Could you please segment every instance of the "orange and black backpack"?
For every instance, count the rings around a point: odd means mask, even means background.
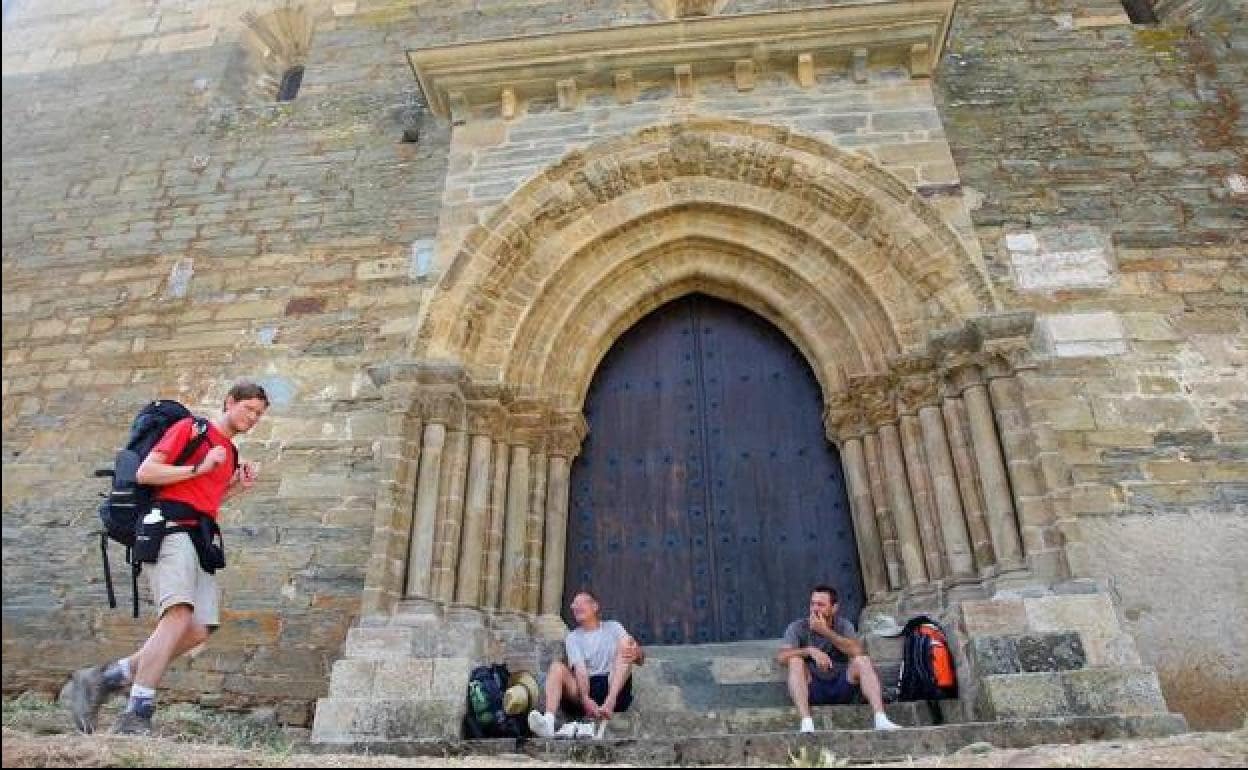
[[[946,635],[940,625],[924,614],[909,620],[903,629],[904,649],[901,672],[899,678],[899,698],[904,701],[937,700],[957,697],[957,683],[952,656]]]

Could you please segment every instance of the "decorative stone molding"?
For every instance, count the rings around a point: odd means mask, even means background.
[[[651,0],[651,4],[661,17],[668,20],[675,19],[709,16],[717,14],[726,4],[728,0]]]
[[[870,375],[852,378],[850,386],[861,404],[865,418],[871,426],[876,427],[884,424],[897,422],[897,413],[892,391],[893,381],[888,375]]]
[[[564,109],[573,103],[576,89],[618,88],[617,73],[629,71],[635,79],[669,81],[686,66],[688,78],[705,75],[736,75],[739,60],[797,73],[804,87],[814,83],[814,63],[852,59],[856,81],[864,81],[869,51],[892,50],[920,76],[926,76],[940,59],[955,0],[898,0],[786,11],[706,17],[722,0],[656,0],[683,18],[649,24],[502,39],[408,50],[408,59],[434,114],[444,118],[454,118],[454,94],[462,94],[464,107],[498,105],[506,88],[517,98],[557,98]]]

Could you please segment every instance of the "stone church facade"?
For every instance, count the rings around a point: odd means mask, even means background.
[[[274,406],[240,450],[263,465],[258,490],[226,509],[225,625],[204,654],[169,672],[170,696],[228,707],[268,703],[327,743],[452,735],[468,669],[489,658],[538,667],[558,647],[567,595],[589,577],[599,594],[674,595],[647,644],[754,638],[725,619],[733,605],[766,602],[757,580],[724,583],[726,571],[788,559],[765,535],[784,524],[767,502],[735,530],[694,505],[650,533],[670,550],[651,555],[605,496],[702,484],[692,458],[604,477],[615,456],[596,445],[623,431],[664,400],[613,402],[602,377],[631,331],[696,296],[776,330],[816,394],[812,426],[831,459],[848,552],[842,573],[865,631],[920,611],[940,614],[955,632],[967,699],[982,719],[1178,711],[1194,726],[1238,727],[1248,709],[1248,582],[1248,144],[1245,4],[1234,1],[894,0],[860,3],[763,0],[158,2],[11,0],[3,10],[4,690],[54,689],[72,667],[129,651],[149,627],[106,607],[92,524],[103,465],[144,400],[171,396],[207,413],[237,376],[266,383]],[[1012,644],[1075,638],[1078,670],[1028,669]],[[612,576],[611,562],[632,559],[658,576],[655,585]],[[653,351],[655,393],[683,377]],[[802,462],[778,462],[788,485],[803,486]],[[708,415],[718,404],[705,388],[688,408]],[[709,466],[723,447],[697,439]],[[723,535],[718,557],[693,553]],[[767,541],[750,551],[747,523]]]

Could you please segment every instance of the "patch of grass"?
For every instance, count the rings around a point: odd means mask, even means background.
[[[2,708],[3,714],[3,727],[22,730],[36,734],[55,734],[67,732],[71,728],[65,711],[57,702],[41,694],[28,691],[14,697],[3,698]]]
[[[279,726],[254,719],[244,714],[206,709],[192,704],[173,704],[157,710],[156,719],[158,732],[164,737],[177,741],[217,744],[241,749],[260,750],[281,755],[289,755],[293,748],[292,742]]]

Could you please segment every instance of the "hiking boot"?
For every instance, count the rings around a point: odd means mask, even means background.
[[[75,726],[82,732],[88,734],[95,732],[100,707],[109,697],[120,690],[121,686],[109,686],[105,681],[104,674],[105,666],[94,666],[76,670],[61,691],[61,699],[70,710]]]
[[[135,712],[127,710],[119,714],[111,730],[112,734],[145,736],[152,733],[152,720],[150,716],[144,717]]]

